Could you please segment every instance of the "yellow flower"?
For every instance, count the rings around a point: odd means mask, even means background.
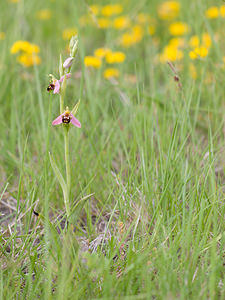
[[[178,16],[179,15],[180,7],[180,3],[176,1],[165,1],[167,2],[163,2],[158,8],[158,14],[161,19],[167,20],[171,20]]]
[[[203,33],[202,38],[202,42],[203,46],[206,46],[204,47],[209,48],[210,47],[212,42],[211,39],[210,35],[207,33]]]
[[[111,25],[111,21],[109,19],[105,18],[99,18],[97,22],[98,22],[98,24],[99,28],[104,29],[109,28]]]
[[[99,48],[94,51],[94,55],[99,58],[101,58],[105,57],[108,52],[111,52],[111,50],[107,48]]]
[[[189,41],[189,43],[190,47],[195,48],[199,46],[200,42],[199,37],[196,35],[195,35],[191,37]]]
[[[5,38],[5,33],[4,32],[0,32],[0,40],[4,40]]]
[[[131,31],[123,34],[121,38],[120,39],[120,44],[124,47],[129,47],[141,41],[143,37],[144,33],[143,28],[139,25],[134,25],[131,29]]]
[[[40,52],[40,48],[37,45],[33,44],[32,44],[27,41],[17,40],[12,46],[10,50],[11,54],[15,54],[21,51],[25,52],[27,54],[39,53]]]
[[[145,24],[149,23],[151,19],[149,15],[145,13],[139,13],[137,16],[137,22],[144,25]]]
[[[186,34],[189,30],[189,26],[186,24],[182,22],[175,22],[171,24],[170,23],[169,30],[170,34],[176,36],[182,35]]]
[[[135,43],[133,39],[133,35],[130,33],[125,33],[125,35],[124,33],[120,39],[120,44],[124,47],[129,47],[133,45],[134,43],[135,45]]]
[[[123,63],[125,61],[126,57],[126,56],[123,52],[119,52],[119,51],[117,52],[108,52],[105,57],[106,61],[108,64]]]
[[[196,80],[197,78],[197,71],[195,65],[192,63],[190,63],[189,68],[190,74],[192,78],[192,79]]]
[[[210,47],[212,42],[211,39],[210,35],[207,33],[203,33],[201,39],[202,43],[202,47],[203,46],[207,48],[209,48]],[[191,48],[198,48],[200,45],[200,40],[198,36],[196,35],[195,35],[191,37],[189,41],[189,44]]]
[[[115,18],[113,22],[113,27],[116,29],[124,29],[130,26],[130,18],[127,16],[121,16],[116,18]]]
[[[17,3],[21,0],[8,0],[9,2],[13,3]]]
[[[140,42],[142,40],[144,33],[143,28],[139,25],[134,25],[132,28],[132,32],[134,40],[135,43]]]
[[[150,35],[154,35],[155,31],[155,26],[153,25],[149,25],[148,28],[148,32]]]
[[[107,5],[103,6],[101,11],[102,15],[106,17],[111,17],[109,16],[120,14],[123,10],[123,6],[119,4],[114,4],[110,5]]]
[[[159,58],[160,58],[160,62],[164,63],[168,61],[174,61],[181,60],[183,57],[183,52],[177,48],[173,46],[169,45],[167,45],[164,49],[162,54],[161,54]]]
[[[97,15],[99,14],[100,10],[100,6],[98,5],[92,5],[90,6],[89,7],[89,8],[92,14]]]
[[[84,59],[84,64],[88,67],[90,67],[97,68],[97,69],[101,67],[101,60],[98,58],[94,56],[86,56]]]
[[[197,59],[198,56],[197,55],[195,52],[195,50],[194,52],[193,50],[189,52],[189,56],[192,60]]]
[[[218,7],[214,6],[213,6],[209,8],[208,8],[205,13],[206,17],[210,19],[218,18],[219,16],[219,11]]]
[[[221,5],[223,6],[220,6],[220,16],[224,18],[225,16],[225,5]]]
[[[201,46],[194,49],[194,50],[189,52],[189,54],[190,58],[194,60],[195,59],[199,58],[203,58],[207,56],[208,54],[208,49],[205,47]]]
[[[175,38],[170,39],[169,44],[169,45],[177,48],[178,47],[183,47],[185,46],[185,42],[184,38],[177,37]]]
[[[119,70],[115,68],[107,68],[104,72],[104,78],[108,79],[113,77],[117,77],[115,78],[119,77]]]
[[[36,18],[40,20],[47,20],[51,18],[52,14],[52,12],[48,9],[42,9],[44,10],[39,10],[36,14]]]
[[[29,67],[34,65],[38,65],[42,62],[41,61],[40,57],[36,55],[23,54],[17,57],[17,61],[21,64],[26,67]]]
[[[74,27],[70,28],[68,28],[64,29],[63,34],[63,36],[62,34],[64,40],[69,40],[73,37],[71,36],[77,35],[78,32],[76,28]]]

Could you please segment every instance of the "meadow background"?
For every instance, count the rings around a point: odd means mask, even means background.
[[[102,1],[1,0],[0,37],[0,129],[0,188],[0,225],[1,299],[225,299],[224,273],[225,213],[224,202],[225,130],[224,117],[225,105],[224,101],[225,57],[224,27],[225,5],[223,1],[197,0],[172,1],[168,2],[140,0]],[[64,172],[63,137],[60,128],[51,126],[51,122],[59,113],[59,96],[46,92],[50,73],[59,78],[58,68],[60,52],[67,59],[69,39],[75,34],[79,36],[79,50],[67,91],[66,99],[70,109],[80,98],[80,106],[76,116],[82,124],[82,129],[73,128],[70,132],[71,164],[72,168],[72,204],[77,203],[71,228],[63,230],[65,220],[62,193],[49,162],[47,148],[53,154],[60,169]],[[49,105],[53,110],[49,117]]]

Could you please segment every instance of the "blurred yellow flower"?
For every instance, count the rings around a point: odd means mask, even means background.
[[[38,65],[42,62],[41,61],[40,57],[36,55],[23,54],[17,57],[17,61],[21,64],[26,67],[29,67],[34,65]]]
[[[89,7],[89,8],[92,14],[97,15],[99,14],[100,10],[101,7],[98,5],[92,5],[90,6]]]
[[[199,37],[196,35],[195,35],[191,37],[189,41],[189,43],[190,47],[194,48],[199,46],[200,42]]]
[[[220,6],[220,16],[224,18],[225,16],[225,5],[221,5],[223,6]]]
[[[107,53],[111,51],[109,48],[99,48],[94,51],[94,55],[99,58],[101,58],[105,57]]]
[[[45,9],[37,11],[36,16],[37,19],[42,20],[49,20],[51,18],[52,14],[51,10],[47,9]]]
[[[103,6],[101,11],[102,15],[106,17],[111,17],[109,16],[120,14],[123,10],[123,6],[119,4],[114,4],[110,5],[107,5]]]
[[[189,52],[189,57],[193,60],[198,58],[197,54],[193,51],[193,50]]]
[[[135,44],[134,40],[133,39],[133,35],[130,33],[125,33],[121,36],[120,40],[120,44],[124,47],[129,47]]]
[[[12,46],[10,50],[11,54],[15,54],[21,51],[25,52],[27,54],[39,53],[40,51],[40,49],[38,45],[32,44],[27,41],[17,40]]]
[[[153,25],[149,25],[148,28],[148,32],[150,35],[154,35],[155,31],[155,26]]]
[[[76,28],[74,27],[70,27],[72,28],[65,28],[62,35],[64,40],[69,40],[73,37],[71,36],[77,35],[78,32]]]
[[[211,39],[210,35],[207,33],[203,33],[202,36],[202,42],[203,46],[206,46],[204,47],[209,48],[210,47],[212,42]]]
[[[186,24],[182,22],[175,22],[171,24],[170,23],[169,30],[170,34],[176,36],[182,35],[186,34],[189,30],[189,26]]]
[[[113,77],[118,78],[120,73],[119,74],[119,70],[115,68],[107,68],[104,72],[104,78],[108,79]]]
[[[207,48],[210,48],[211,44],[212,43],[211,38],[209,34],[205,32],[205,33],[202,34],[201,38],[201,44],[200,42],[200,40],[198,36],[196,35],[192,36],[189,41],[189,44],[191,48],[196,48],[200,47],[200,44],[203,46]]]
[[[210,19],[218,18],[219,16],[219,11],[218,7],[214,6],[213,6],[209,8],[208,8],[205,13],[206,17]]]
[[[139,13],[137,16],[137,22],[144,25],[145,24],[149,23],[151,20],[150,16],[148,14],[144,13]]]
[[[105,18],[100,18],[97,20],[99,28],[104,29],[109,28],[111,25],[111,21],[109,19]]]
[[[5,38],[5,33],[4,32],[0,32],[0,40],[4,40]]]
[[[158,14],[161,19],[167,20],[171,20],[178,16],[179,15],[180,7],[180,3],[176,1],[165,1],[167,2],[163,2],[158,8]]]
[[[175,38],[170,39],[169,44],[170,46],[177,47],[183,47],[185,46],[185,42],[184,38],[177,37]]]
[[[12,3],[16,3],[20,2],[20,0],[7,0]]]
[[[201,42],[200,39],[197,35],[192,36],[189,41],[189,44],[191,48],[196,48],[194,49],[202,48],[201,46],[203,46],[203,48],[208,48],[206,49],[210,48],[211,44],[212,43],[211,38],[209,34],[205,32],[206,33],[203,33],[201,37]],[[194,59],[198,57],[197,56],[196,53],[191,52],[191,54],[189,54],[190,57]]]
[[[84,59],[84,64],[88,67],[90,67],[97,68],[97,69],[101,67],[101,60],[98,58],[94,56],[86,56]]]
[[[175,47],[171,45],[166,45],[168,46],[164,47],[163,53],[159,56],[160,62],[164,63],[168,61],[174,61],[181,60],[183,57],[183,52],[176,47]]]
[[[131,29],[131,31],[123,34],[120,39],[120,44],[124,47],[129,47],[141,41],[143,37],[144,33],[143,28],[139,25],[134,25]]]
[[[189,52],[189,57],[193,60],[197,59],[198,58],[203,58],[207,56],[208,54],[208,49],[206,47],[200,46]]]
[[[190,63],[189,68],[190,74],[192,78],[192,79],[196,80],[197,78],[197,71],[195,65],[192,63]]]
[[[144,33],[143,28],[139,25],[134,25],[132,28],[132,32],[135,43],[140,42],[142,40]]]
[[[123,52],[119,52],[119,51],[117,52],[110,52],[106,53],[106,54],[105,58],[107,63],[109,64],[122,63],[125,61],[126,57],[126,56]]]
[[[127,16],[121,16],[116,18],[115,18],[113,22],[113,27],[116,29],[124,29],[130,26],[130,18]]]

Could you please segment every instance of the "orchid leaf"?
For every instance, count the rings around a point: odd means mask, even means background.
[[[63,191],[64,197],[65,200],[65,196],[66,197],[68,193],[67,188],[65,181],[54,160],[51,154],[49,153],[50,162],[53,170],[60,184]]]

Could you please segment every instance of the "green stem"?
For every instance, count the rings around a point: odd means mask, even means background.
[[[61,95],[60,93],[60,114],[62,114],[64,110],[64,95]]]
[[[67,213],[67,218],[70,214],[70,202],[69,204],[70,197],[71,179],[71,170],[70,166],[69,149],[69,127],[68,125],[64,125],[64,134],[65,152],[65,159],[66,169],[67,187],[67,196],[65,200],[65,202]]]
[[[48,113],[48,124],[46,138],[46,150],[44,166],[44,178],[45,178],[44,182],[45,190],[44,188],[45,194],[45,210],[46,228],[48,225],[48,213],[49,207],[48,182],[48,178],[49,160],[49,148],[50,134],[51,124],[52,106],[52,93],[49,98]]]

